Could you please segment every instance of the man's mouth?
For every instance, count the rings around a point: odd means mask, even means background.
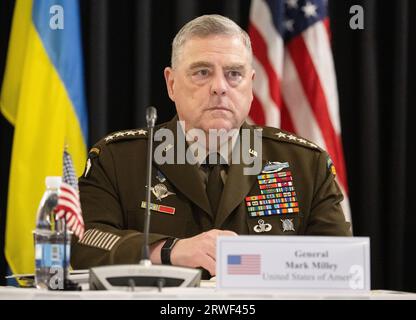
[[[208,108],[208,110],[213,111],[221,110],[222,111],[227,111],[231,112],[231,109],[229,107],[221,106],[216,106]]]

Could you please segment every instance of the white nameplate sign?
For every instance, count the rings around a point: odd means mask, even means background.
[[[369,237],[328,237],[306,236],[247,236],[229,237],[220,236],[217,241],[217,289],[290,289],[339,290],[370,291],[370,250]]]

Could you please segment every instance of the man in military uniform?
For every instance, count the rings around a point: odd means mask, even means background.
[[[153,163],[150,236],[150,258],[152,262],[203,268],[215,276],[216,238],[220,235],[309,235],[350,236],[350,225],[345,220],[340,204],[343,196],[335,181],[335,173],[328,154],[310,141],[275,128],[251,126],[245,122],[253,99],[252,84],[255,73],[252,67],[252,54],[249,36],[231,20],[217,15],[198,17],[185,25],[175,37],[172,47],[172,66],[165,69],[165,77],[169,96],[175,103],[178,115],[171,121],[156,127],[155,132],[161,129],[169,129],[175,138],[174,142],[162,146],[165,155],[179,151],[179,139],[185,139],[193,129],[200,129],[207,133],[212,129],[237,132],[228,151],[216,155],[223,160],[221,164],[209,166],[204,159],[197,159],[196,163]],[[79,181],[81,201],[86,228],[83,238],[73,242],[72,266],[76,268],[89,268],[97,265],[138,263],[141,258],[146,200],[146,161],[148,134],[146,128],[113,133],[99,142],[90,150],[85,171]],[[253,174],[245,174],[248,165],[242,161],[236,163],[230,158],[229,149],[261,160],[260,172]],[[243,130],[247,130],[252,138],[249,145],[239,143]],[[257,136],[261,136],[261,149],[252,142]],[[155,151],[163,143],[155,141]],[[207,153],[212,152],[207,139]],[[177,126],[177,120],[183,121],[183,126]]]

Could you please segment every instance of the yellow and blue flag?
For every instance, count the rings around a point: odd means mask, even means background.
[[[34,269],[34,252],[33,233],[38,205],[45,188],[45,176],[61,175],[63,169],[62,154],[65,145],[72,156],[76,173],[80,176],[86,158],[88,125],[84,87],[80,15],[78,0],[17,0],[15,6],[5,74],[0,99],[0,109],[4,116],[14,127],[13,148],[10,168],[6,230],[5,254],[8,263],[14,273],[32,273]]]

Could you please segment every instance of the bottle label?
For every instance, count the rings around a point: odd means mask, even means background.
[[[36,244],[35,250],[36,264],[36,268],[55,267],[62,267],[67,266],[69,261],[70,255],[70,246],[66,244],[66,256],[65,258],[64,252],[64,248],[65,248],[64,244]],[[65,259],[66,258],[66,263],[64,263]]]

